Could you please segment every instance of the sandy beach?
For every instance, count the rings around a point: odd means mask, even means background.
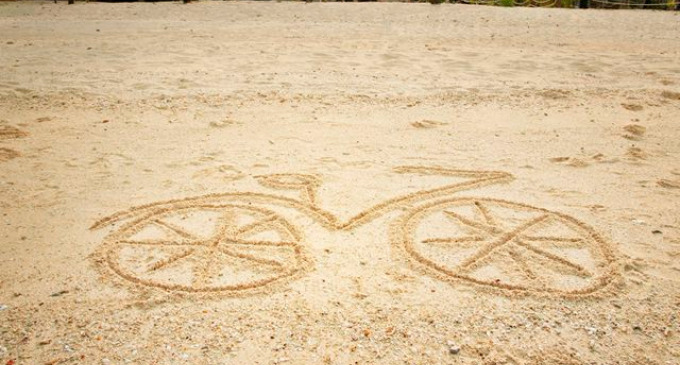
[[[0,364],[627,364],[680,364],[680,13],[668,11],[508,8],[457,4],[252,2],[142,3],[54,3],[0,1]]]

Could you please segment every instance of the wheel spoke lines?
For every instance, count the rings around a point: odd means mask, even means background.
[[[217,204],[209,205],[199,200],[196,204],[179,206],[174,209],[160,209],[124,226],[109,237],[108,243],[101,252],[110,269],[124,279],[138,285],[188,292],[236,292],[257,288],[277,281],[281,281],[306,268],[303,254],[299,246],[301,237],[294,226],[274,211],[249,204]]]
[[[275,260],[258,257],[254,255],[235,251],[226,247],[219,247],[219,251],[224,254],[231,257],[244,261],[246,261],[260,265],[265,265],[271,268],[276,271],[284,271],[286,270],[283,264]]]
[[[483,242],[487,238],[480,236],[466,236],[464,237],[455,237],[431,238],[422,240],[422,243],[429,244],[454,245],[461,246],[467,246],[473,243]]]
[[[588,271],[587,269],[580,265],[572,262],[566,259],[554,254],[537,247],[536,246],[518,239],[515,239],[514,243],[531,251],[534,253],[539,255],[546,259],[550,260],[562,266],[568,268],[579,276],[586,277],[591,277],[593,274]]]
[[[259,232],[263,227],[267,227],[269,224],[275,222],[278,218],[273,215],[265,218],[252,223],[246,225],[236,230],[235,231],[233,237],[237,239],[243,238],[245,236],[249,234],[253,234]]]
[[[154,240],[139,240],[141,241],[123,240],[117,241],[118,244],[127,245],[150,246],[181,246],[192,247],[205,245],[209,243],[209,241],[171,241],[159,239]]]
[[[535,236],[523,235],[519,235],[518,237],[524,240],[535,241],[544,241],[561,242],[574,243],[579,242],[583,242],[583,238],[569,238],[561,237],[553,236],[555,237],[547,236]]]
[[[292,241],[274,241],[252,240],[254,241],[246,240],[228,240],[220,243],[220,245],[230,246],[228,245],[240,246],[264,246],[279,247],[286,246],[293,247],[297,244]]]
[[[193,278],[192,283],[193,287],[200,288],[209,285],[210,281],[214,277],[219,275],[220,268],[221,269],[219,265],[215,265],[216,257],[216,250],[212,249],[204,250],[204,254],[199,263],[193,266]]]
[[[148,272],[153,272],[167,267],[170,265],[174,264],[183,259],[187,258],[195,253],[195,249],[189,249],[177,253],[166,258],[158,261],[151,265],[147,271]]]
[[[446,217],[450,219],[456,223],[469,227],[477,231],[484,232],[488,234],[497,234],[501,232],[498,227],[492,226],[485,223],[475,221],[467,218],[457,213],[449,211],[444,211]]]
[[[229,239],[234,236],[236,229],[236,212],[230,209],[225,212],[220,218],[218,223],[217,228],[212,241],[212,245],[216,245],[220,242],[226,239]]]
[[[178,235],[186,239],[193,240],[197,240],[198,238],[181,228],[173,224],[157,219],[152,221],[152,223],[161,228],[165,230]]]
[[[517,249],[513,247],[508,251],[510,256],[519,266],[529,279],[534,280],[538,280],[538,277],[530,267],[526,260],[521,253],[517,252]]]
[[[556,247],[562,248],[566,248],[570,247],[575,248],[586,247],[587,243],[585,239],[582,238],[572,237],[544,236],[518,235],[518,239],[522,240],[524,242],[539,243],[550,244]]]
[[[480,202],[479,201],[475,201],[475,206],[485,220],[488,226],[497,227],[499,226],[496,221],[496,220],[486,206]]]
[[[479,262],[489,255],[498,248],[503,246],[514,239],[520,233],[544,221],[550,217],[546,214],[533,219],[532,219],[513,230],[504,232],[497,236],[497,239],[480,248],[477,252],[460,264],[460,270],[465,271],[475,266]]]
[[[490,198],[450,198],[415,207],[403,219],[393,232],[414,264],[421,267],[426,273],[447,281],[469,283],[517,293],[550,293],[558,295],[588,295],[610,284],[614,279],[613,259],[609,245],[592,227],[568,215],[525,204]],[[449,221],[456,226],[451,228]]]

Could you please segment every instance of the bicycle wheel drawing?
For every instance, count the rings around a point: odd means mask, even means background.
[[[604,287],[612,280],[614,259],[608,243],[588,225],[567,215],[523,204],[487,198],[452,198],[412,209],[403,218],[397,228],[397,242],[401,244],[410,258],[427,272],[442,279],[469,283],[517,292],[538,292],[571,295],[588,294]]]
[[[276,212],[257,207],[227,204],[196,204],[191,206],[169,207],[147,211],[109,236],[104,247],[104,263],[117,275],[134,284],[186,292],[217,292],[240,291],[260,287],[292,276],[304,270],[306,261],[299,243],[300,235],[294,227]]]

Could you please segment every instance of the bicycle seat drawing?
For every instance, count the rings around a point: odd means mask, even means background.
[[[456,193],[512,180],[512,175],[504,172],[459,170],[436,167],[401,166],[392,171],[397,174],[413,174],[462,179],[453,183],[388,199],[345,220],[318,206],[317,189],[324,183],[318,176],[303,174],[274,174],[255,177],[260,185],[267,189],[299,192],[297,199],[289,195],[241,191],[207,195],[138,206],[101,219],[91,229],[116,226],[106,237],[99,251],[98,260],[105,269],[132,284],[184,292],[224,292],[241,293],[293,279],[312,269],[312,261],[306,254],[303,230],[295,221],[301,214],[312,219],[329,231],[349,231],[394,211],[402,211],[392,223],[389,240],[393,247],[421,272],[450,283],[476,285],[510,293],[535,293],[565,295],[587,295],[607,286],[614,277],[614,257],[610,244],[588,225],[568,215],[524,204],[491,198],[459,197]]]

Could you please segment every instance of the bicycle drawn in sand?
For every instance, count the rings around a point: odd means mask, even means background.
[[[266,189],[298,191],[298,199],[285,195],[241,191],[207,195],[138,206],[101,219],[93,225],[92,230],[115,225],[98,252],[99,262],[110,272],[132,284],[183,292],[204,292],[243,293],[302,276],[312,268],[312,261],[307,252],[303,229],[288,212],[293,211],[311,218],[329,231],[351,231],[390,212],[403,211],[391,224],[389,241],[420,272],[451,283],[477,285],[501,292],[571,296],[588,295],[608,286],[615,276],[614,257],[610,244],[589,225],[571,216],[526,204],[491,198],[459,197],[457,193],[512,180],[512,175],[504,172],[459,170],[436,167],[401,166],[394,169],[394,173],[427,175],[463,179],[457,182],[392,198],[371,207],[345,220],[320,207],[316,190],[324,183],[319,176],[306,174],[274,174],[255,177]]]

